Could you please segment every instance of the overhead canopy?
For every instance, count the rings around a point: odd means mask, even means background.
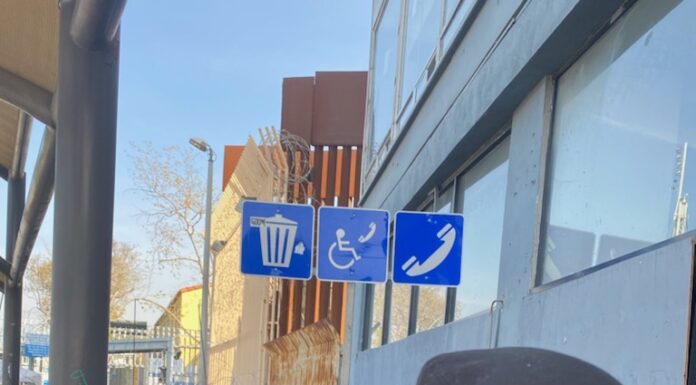
[[[5,172],[11,168],[17,141],[17,132],[23,119],[17,106],[21,106],[24,111],[48,125],[52,126],[51,105],[56,86],[58,67],[58,35],[59,19],[58,0],[1,0],[0,5],[0,166]]]

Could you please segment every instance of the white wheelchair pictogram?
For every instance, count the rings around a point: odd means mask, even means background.
[[[333,242],[329,248],[328,253],[328,257],[329,261],[336,269],[343,270],[347,269],[353,266],[356,262],[361,260],[362,256],[358,254],[355,248],[350,245],[350,241],[344,239],[346,236],[346,231],[342,228],[338,228],[336,231],[336,242]],[[372,222],[369,226],[369,230],[367,234],[358,238],[358,243],[363,243],[367,242],[375,235],[376,229],[376,223]],[[333,256],[337,248],[339,252],[349,253],[351,258],[346,263],[338,263]]]

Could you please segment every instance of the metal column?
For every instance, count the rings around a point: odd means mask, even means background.
[[[3,366],[2,385],[19,385],[19,379],[21,347],[22,288],[21,276],[17,283],[6,277],[4,288],[4,323],[3,346]],[[8,204],[7,215],[6,250],[8,262],[12,263],[12,256],[24,208],[26,180],[23,170],[20,175],[9,176],[7,199]]]
[[[211,219],[213,164],[214,164],[215,154],[209,146],[208,151],[209,158],[208,165],[206,199],[205,235],[204,240],[204,263],[202,283],[201,335],[201,349],[199,361],[198,385],[208,385],[208,366],[209,340],[209,299],[210,254],[211,234]]]
[[[119,38],[117,33],[115,39],[93,50],[78,47],[69,34],[75,1],[62,1],[60,15],[58,89],[56,96],[56,154],[54,228],[50,353],[50,379],[52,385],[105,385],[107,381],[107,366],[113,213],[116,134]]]

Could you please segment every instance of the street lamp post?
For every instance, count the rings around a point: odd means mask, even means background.
[[[199,385],[207,385],[207,369],[208,343],[208,310],[210,263],[211,222],[212,179],[213,175],[213,165],[215,158],[215,154],[210,145],[200,138],[190,138],[189,143],[200,151],[208,153],[208,171],[207,180],[206,203],[205,228],[202,293],[201,316],[201,334],[200,345],[201,353],[199,357]]]

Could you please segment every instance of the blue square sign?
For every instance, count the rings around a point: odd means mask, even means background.
[[[389,212],[384,210],[374,210],[323,206],[319,208],[317,260],[317,275],[320,280],[335,281],[378,282],[385,282],[387,274],[389,223]]]
[[[242,211],[241,271],[245,274],[301,279],[310,279],[312,272],[313,239],[314,231],[314,208],[309,205],[244,201]]]
[[[462,245],[462,237],[464,225],[464,217],[459,214],[448,214],[417,212],[398,212],[395,217],[394,253],[392,269],[394,282],[399,283],[419,285],[432,285],[455,286],[460,283],[461,273]]]

